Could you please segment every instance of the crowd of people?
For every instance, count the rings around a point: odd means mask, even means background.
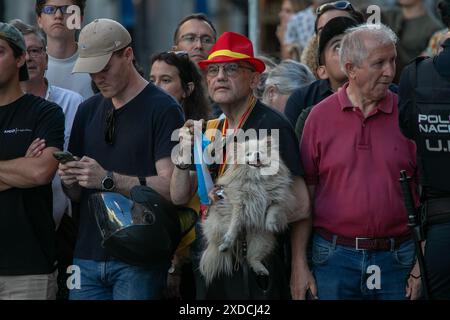
[[[172,48],[151,55],[149,75],[143,74],[134,55],[132,35],[119,23],[110,19],[96,19],[77,32],[66,26],[72,4],[78,6],[83,16],[87,0],[35,0],[37,27],[16,19],[0,26],[0,299],[21,300],[149,300],[172,299],[195,300],[387,300],[450,299],[450,152],[450,0],[438,1],[439,20],[429,13],[423,0],[398,0],[399,9],[383,12],[381,23],[367,23],[367,16],[349,1],[284,1],[276,36],[281,43],[281,62],[266,56],[255,56],[252,42],[244,35],[233,32],[218,33],[208,16],[197,12],[182,19],[174,30]],[[106,236],[100,227],[98,207],[91,205],[92,196],[99,193],[117,193],[135,201],[135,186],[154,191],[157,199],[146,209],[135,203],[131,209],[146,213],[165,202],[195,211],[198,220],[184,234],[169,258],[155,255],[151,263],[135,263],[121,259],[105,247]],[[270,148],[288,169],[292,199],[288,216],[289,229],[281,231],[282,222],[269,215],[278,205],[277,198],[267,199],[266,207],[257,203],[259,218],[245,216],[252,203],[234,203],[222,186],[214,184],[242,163],[233,163],[230,147],[241,131],[270,135]],[[211,206],[233,207],[230,230],[235,227],[237,242],[226,248],[232,235],[225,234],[219,255],[231,249],[234,267],[207,281],[200,267],[208,238],[203,227]],[[266,273],[257,272],[246,262],[254,253],[245,236],[250,232],[264,232],[278,243],[262,260]],[[222,162],[209,165],[194,164],[188,153],[218,146]],[[401,171],[409,175],[413,203],[406,203],[399,180]],[[249,170],[264,169],[263,151],[259,150]],[[415,211],[422,237],[418,239],[407,216]],[[263,219],[267,230],[250,227],[252,219]],[[241,193],[250,192],[252,186],[236,186]],[[68,275],[77,276],[76,285],[69,286]],[[205,134],[198,144],[197,128]],[[75,265],[79,273],[70,273]]]

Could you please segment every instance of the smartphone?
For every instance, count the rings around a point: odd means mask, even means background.
[[[53,153],[54,158],[60,162],[60,163],[65,164],[69,162],[76,161],[78,160],[69,152],[65,151],[66,152],[57,152]]]

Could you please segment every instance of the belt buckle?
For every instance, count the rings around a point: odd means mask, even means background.
[[[371,240],[371,238],[365,238],[359,237],[357,238],[356,239],[356,244],[355,249],[358,251],[363,251],[368,249],[360,249],[359,246],[359,241],[364,240]]]

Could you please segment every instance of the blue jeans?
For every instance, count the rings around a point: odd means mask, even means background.
[[[155,300],[162,299],[164,290],[166,286],[167,272],[170,264],[159,265],[148,268],[129,265],[116,260],[112,260],[100,262],[90,260],[74,259],[74,265],[79,267],[81,272],[81,288],[70,290],[70,300]]]
[[[405,300],[407,279],[415,261],[415,249],[413,240],[405,242],[398,248],[393,248],[389,251],[375,251],[363,250],[359,251],[354,248],[337,245],[324,239],[316,234],[313,240],[313,253],[312,258],[314,275],[317,283],[319,299],[324,300]]]

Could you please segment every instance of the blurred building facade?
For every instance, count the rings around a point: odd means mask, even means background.
[[[216,26],[219,34],[225,31],[233,31],[248,34],[248,7],[249,1],[245,0],[87,0],[87,6],[85,15],[84,24],[91,22],[96,18],[109,18],[117,20],[127,27],[133,35],[135,49],[138,60],[146,72],[148,72],[149,57],[154,53],[171,49],[172,43],[172,37],[178,21],[188,14],[195,12],[202,12],[207,14]],[[265,54],[275,56],[279,47],[275,34],[276,26],[278,22],[278,12],[283,0],[258,0],[260,9],[260,51]],[[35,23],[35,15],[34,10],[35,0],[0,0],[0,21],[8,21],[14,18],[19,18],[29,23]],[[370,4],[377,4],[384,8],[394,5],[397,0],[349,0],[357,7],[365,7]],[[424,0],[430,9],[435,7],[436,0]]]
[[[135,49],[138,60],[147,73],[148,69],[149,57],[154,53],[171,49],[173,33],[179,21],[185,16],[194,12],[201,12],[206,13],[217,27],[219,34],[225,31],[233,31],[247,34],[247,0],[134,0],[87,0],[87,6],[84,19],[84,25],[98,18],[110,18],[120,22],[129,29],[133,36]],[[0,0],[0,21],[8,21],[17,17],[30,24],[36,23],[34,8],[35,0]]]

